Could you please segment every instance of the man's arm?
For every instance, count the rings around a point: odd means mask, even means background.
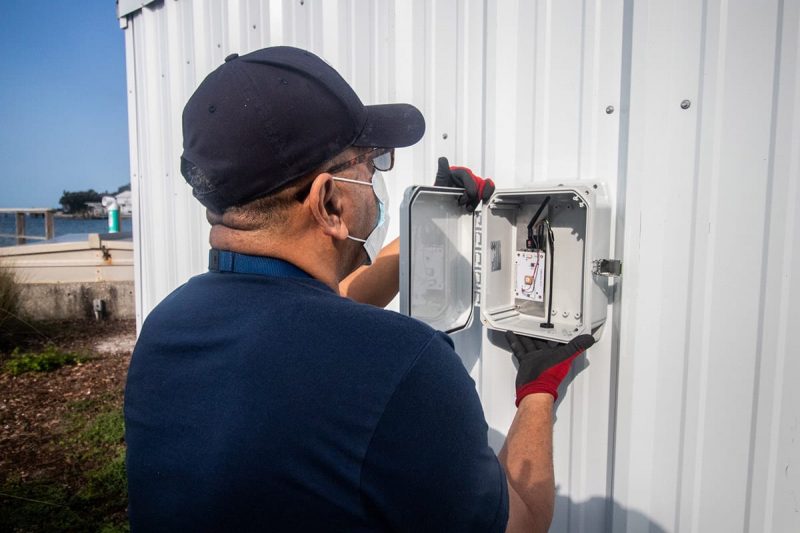
[[[372,265],[360,267],[339,283],[339,290],[341,295],[361,303],[365,303],[381,307],[387,306],[397,294],[399,289],[399,238],[394,240],[382,249]]]
[[[516,402],[518,410],[503,447],[498,457],[505,470],[509,489],[509,518],[507,526],[507,532],[527,531],[546,532],[552,520],[555,496],[553,464],[553,405],[558,396],[559,386],[568,373],[574,360],[594,343],[592,335],[582,335],[563,345],[523,336],[507,331],[506,336],[513,354],[519,362],[516,384]]]
[[[361,492],[365,508],[386,530],[446,532],[475,531],[498,533],[505,531],[508,509],[508,486],[502,465],[488,444],[488,429],[475,385],[452,347],[452,342],[444,333],[436,333],[415,359],[390,396],[372,436],[362,465]]]
[[[555,496],[553,464],[552,435],[552,418],[554,399],[549,393],[530,394],[522,400],[503,447],[498,457],[505,470],[508,484],[509,502],[509,518],[506,531],[510,533],[515,532],[546,532],[552,520]]]

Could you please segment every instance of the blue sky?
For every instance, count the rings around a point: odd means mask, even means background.
[[[0,164],[0,207],[56,207],[63,190],[114,190],[129,181],[129,166],[124,46],[124,34],[116,21],[114,0],[2,0],[0,22]]]

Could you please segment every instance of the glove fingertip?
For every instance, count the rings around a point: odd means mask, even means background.
[[[593,336],[589,334],[584,334],[577,337],[570,342],[571,346],[585,350],[591,347],[596,342]]]
[[[495,185],[491,179],[487,179],[484,183],[482,198],[484,202],[488,201],[490,197],[491,197],[495,190]]]
[[[522,347],[519,336],[513,332],[507,330],[504,336],[510,347],[515,356],[517,355],[515,352]]]

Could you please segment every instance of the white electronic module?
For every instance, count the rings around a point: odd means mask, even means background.
[[[516,252],[515,263],[515,268],[516,272],[514,289],[516,298],[529,300],[540,302],[544,302],[544,289],[546,256],[544,251],[538,250],[522,250]]]

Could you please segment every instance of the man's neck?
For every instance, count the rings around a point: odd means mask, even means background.
[[[338,294],[339,290],[339,279],[336,270],[330,268],[332,261],[327,257],[320,257],[320,250],[306,238],[297,235],[290,238],[280,237],[264,230],[236,230],[220,225],[212,225],[210,236],[210,243],[212,248],[231,251],[244,254],[280,259],[290,263],[304,271],[314,278],[326,284]]]

